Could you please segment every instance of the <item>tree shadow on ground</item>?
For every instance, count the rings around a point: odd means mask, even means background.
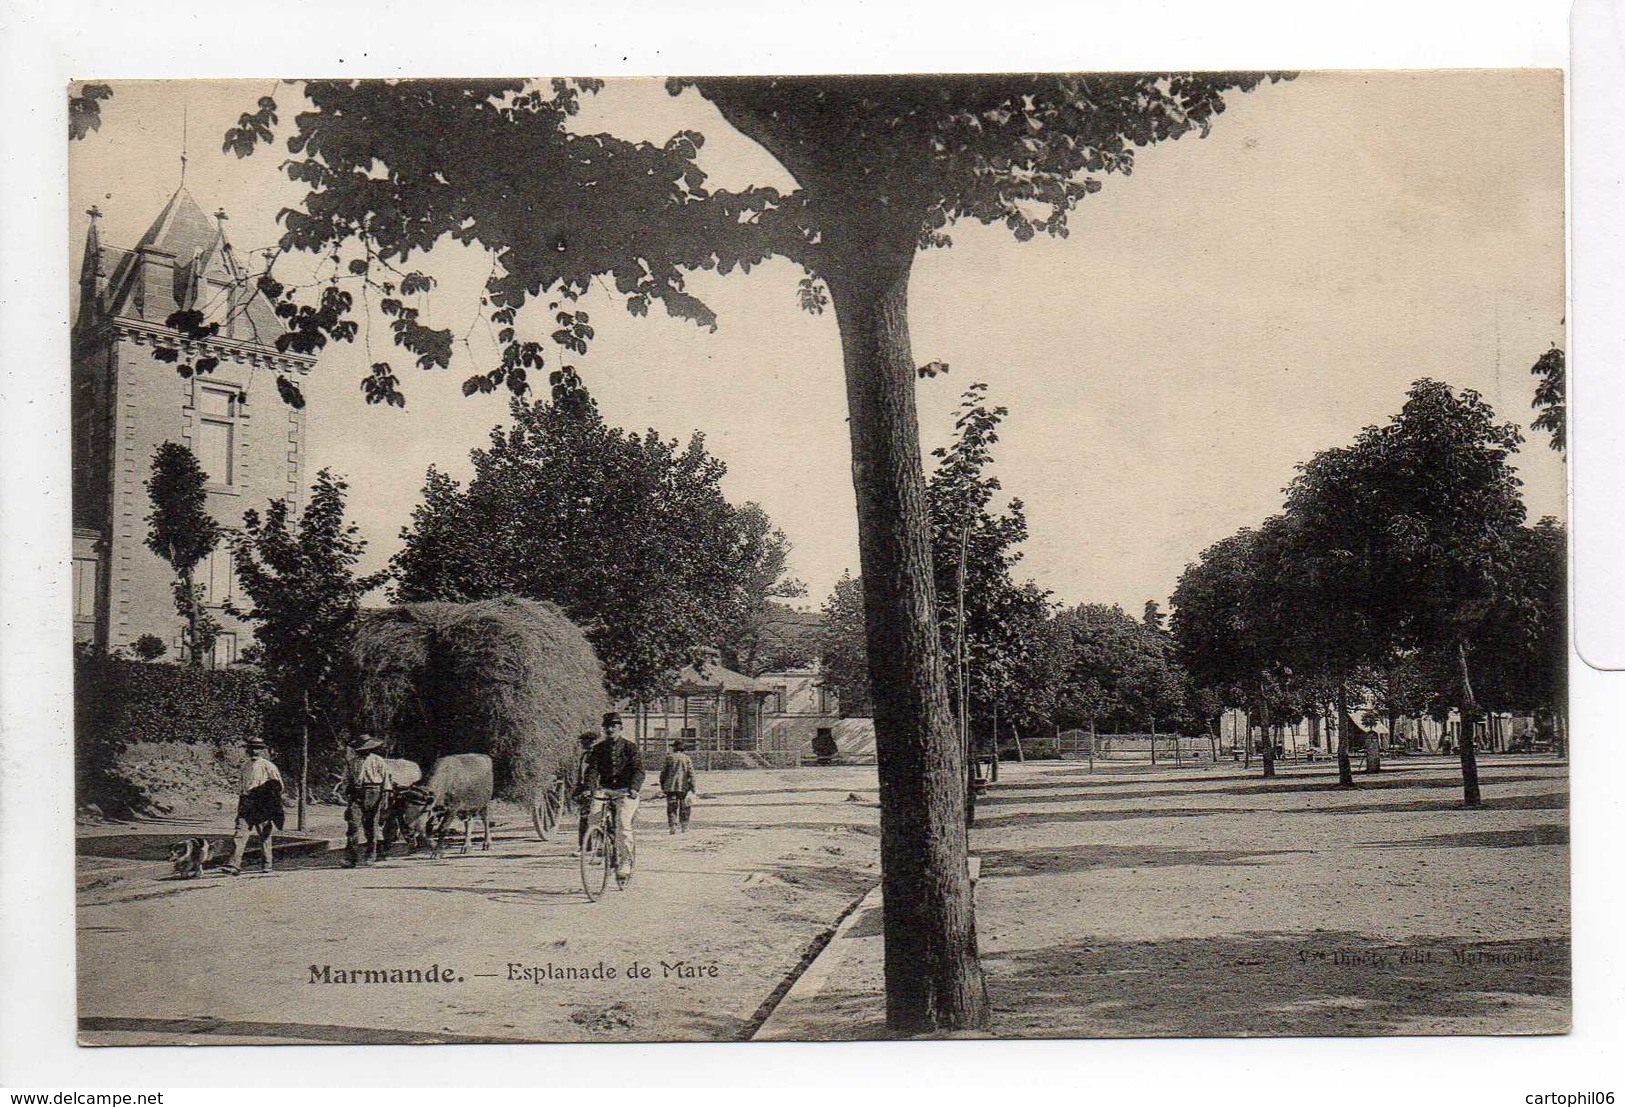
[[[1254,777],[1242,778],[1235,783],[1202,788],[1110,790],[1094,790],[1086,783],[1076,794],[1076,799],[1121,800],[1162,800],[1204,795],[1261,796],[1322,793],[1356,794],[1360,792],[1417,789],[1461,789],[1460,776],[1428,777],[1402,776],[1398,774],[1356,775],[1356,788],[1344,789],[1339,786],[1334,773],[1329,777],[1286,776],[1268,780]],[[1566,783],[1566,777],[1553,774],[1512,774],[1480,773],[1483,787],[1518,783],[1547,782]],[[989,795],[977,801],[979,805],[1022,805],[1065,800],[1007,794]],[[1050,789],[1079,789],[1078,781],[1045,785]]]
[[[1138,942],[1095,940],[984,956],[996,1031],[999,1037],[1160,1037],[1374,1035],[1404,1033],[1561,1033],[1569,1024],[1570,962],[1566,938],[1454,945],[1432,937],[1392,946],[1353,932],[1318,932]]]
[[[979,830],[1046,824],[1106,822],[1150,818],[1174,818],[1269,814],[1288,815],[1303,813],[1300,808],[1196,807],[1097,808],[1085,810],[1045,810],[985,816],[978,814],[973,827]],[[1331,815],[1351,815],[1446,812],[1465,810],[1459,801],[1439,799],[1339,805],[1331,808],[1314,808],[1313,812]],[[1518,810],[1568,811],[1568,802],[1564,795],[1549,793],[1491,798],[1475,811]],[[1077,795],[1072,802],[1085,802],[1102,797]],[[984,802],[978,801],[978,812]]]
[[[1209,808],[1158,808],[1023,812],[984,817],[979,813],[973,826],[976,831],[1045,824],[1106,822],[1150,818],[1177,818],[1236,815],[1279,814],[1273,809],[1234,807],[1213,807]]]
[[[738,797],[769,796],[779,796],[797,794],[816,794],[820,793],[835,794],[842,800],[847,793],[854,791],[873,791],[876,786],[874,782],[867,782],[856,787],[848,785],[837,785],[833,784],[815,787],[797,788],[792,787],[744,790],[718,790],[714,793],[720,798],[732,799]]]
[[[1192,850],[1154,845],[1134,846],[1092,845],[1061,847],[980,851],[982,877],[1075,873],[1101,869],[1188,866],[1254,866],[1267,864],[1272,856],[1312,852],[1307,850],[1282,849],[1230,850]]]
[[[1569,844],[1569,830],[1565,825],[1543,824],[1532,827],[1435,835],[1399,841],[1360,843],[1357,848],[1370,849],[1422,848],[1510,848]]]
[[[785,829],[852,833],[875,837],[880,835],[879,825],[862,823],[824,822],[800,821],[769,823],[757,823],[718,821],[708,824],[704,829],[714,829],[731,831],[771,831]]]

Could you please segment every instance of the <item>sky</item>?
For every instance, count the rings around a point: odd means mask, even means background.
[[[1208,545],[1277,511],[1296,465],[1396,413],[1411,382],[1425,375],[1482,392],[1501,418],[1524,426],[1529,439],[1518,459],[1530,516],[1565,515],[1565,471],[1542,431],[1529,432],[1532,362],[1563,334],[1563,118],[1558,71],[1313,72],[1230,99],[1210,134],[1140,151],[1132,177],[1112,177],[1072,215],[1070,237],[1019,244],[1003,229],[960,224],[952,248],[919,255],[909,295],[914,358],[948,362],[951,373],[918,384],[924,449],[946,443],[961,390],[979,380],[1008,412],[994,466],[1006,493],[1024,501],[1031,534],[1018,569],[1064,602],[1165,603],[1180,573]],[[598,336],[579,369],[611,423],[683,438],[698,429],[729,468],[723,486],[732,500],[760,502],[792,541],[791,573],[809,585],[805,606],[817,606],[858,558],[838,335],[833,315],[810,316],[797,307],[798,268],[779,260],[742,275],[695,274],[689,287],[719,313],[716,333],[655,313],[636,319],[602,289],[583,300]],[[441,281],[425,305],[425,321],[459,335],[451,372],[421,373],[396,349],[407,409],[367,407],[358,386],[368,364],[389,356],[389,330],[379,319],[354,347],[330,346],[306,384],[310,469],[329,466],[351,483],[351,512],[369,541],[366,569],[385,566],[431,465],[463,478],[469,455],[508,414],[504,397],[461,397],[462,378],[493,363],[496,347],[475,309],[489,260],[456,246],[439,248],[418,266]],[[270,81],[116,82],[101,130],[70,149],[70,243],[81,250],[91,203],[101,207],[103,243],[132,246],[179,183],[183,145],[187,187],[206,209],[224,208],[238,253],[275,242],[277,212],[303,194],[279,172],[279,146],[244,160],[220,153],[220,134],[261,95],[276,94],[289,121],[298,92]],[[701,160],[716,186],[792,185],[789,175],[692,92],[670,98],[660,81],[618,79],[589,101],[575,129],[659,141],[685,127],[707,136]],[[310,258],[279,262],[279,276],[312,272]]]

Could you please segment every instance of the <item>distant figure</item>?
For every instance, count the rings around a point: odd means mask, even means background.
[[[571,856],[578,857],[584,844],[590,821],[591,796],[586,784],[587,764],[590,752],[599,739],[599,734],[589,731],[584,731],[578,735],[579,752],[574,764],[566,774],[566,787],[576,806],[578,814],[578,843]]]
[[[240,872],[249,838],[256,835],[260,838],[264,873],[272,873],[274,832],[284,826],[283,791],[284,785],[279,770],[265,754],[267,747],[263,740],[254,737],[245,743],[248,758],[240,777],[232,859],[221,870],[227,875],[236,875]]]
[[[621,736],[622,722],[618,712],[607,712],[603,718],[603,739],[592,747],[586,759],[586,782],[589,795],[601,791],[616,808],[616,824],[617,880],[623,883],[631,878],[633,871],[633,824],[640,800],[639,795],[646,775],[638,745]],[[594,797],[591,803],[594,814],[602,801]]]
[[[384,759],[376,752],[383,747],[383,741],[368,735],[360,735],[349,748],[349,762],[346,772],[346,855],[343,865],[351,869],[364,862],[368,865],[376,864],[379,838],[379,823],[384,794],[389,784],[389,771]]]
[[[670,834],[687,831],[691,813],[693,796],[695,792],[695,775],[692,761],[686,752],[687,744],[681,738],[673,742],[660,771],[660,787],[666,798],[668,825]]]

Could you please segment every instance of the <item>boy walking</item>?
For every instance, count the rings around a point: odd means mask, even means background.
[[[695,786],[695,775],[691,759],[686,752],[686,741],[679,739],[673,742],[660,771],[660,785],[666,800],[669,833],[676,834],[680,831],[686,833],[689,823]]]

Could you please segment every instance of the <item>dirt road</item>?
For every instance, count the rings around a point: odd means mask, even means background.
[[[993,1010],[991,1032],[998,1037],[1213,1036],[1560,1032],[1568,1026],[1570,1007],[1567,766],[1549,760],[1485,756],[1482,765],[1486,805],[1473,811],[1460,807],[1459,768],[1446,759],[1394,760],[1377,776],[1358,774],[1359,788],[1342,792],[1328,764],[1289,766],[1272,782],[1234,766],[1149,770],[1050,762],[1003,767],[1002,780],[981,804],[971,843],[982,864],[976,899],[979,942]],[[885,1036],[879,911],[836,942],[811,979],[827,979],[812,1003],[791,1001],[774,1017],[774,1036],[805,1039]]]
[[[275,873],[169,881],[161,864],[84,859],[79,914],[81,1040],[87,1044],[547,1040],[735,1040],[748,1036],[760,1007],[840,915],[878,879],[875,776],[872,767],[706,773],[690,834],[668,836],[660,797],[649,790],[639,817],[638,875],[628,889],[591,904],[582,895],[568,832],[542,844],[517,811],[506,812],[488,854],[393,860],[354,872],[337,867],[337,855],[287,863]],[[351,983],[379,973],[409,979],[415,971],[425,982]],[[334,826],[331,808],[315,824]]]

